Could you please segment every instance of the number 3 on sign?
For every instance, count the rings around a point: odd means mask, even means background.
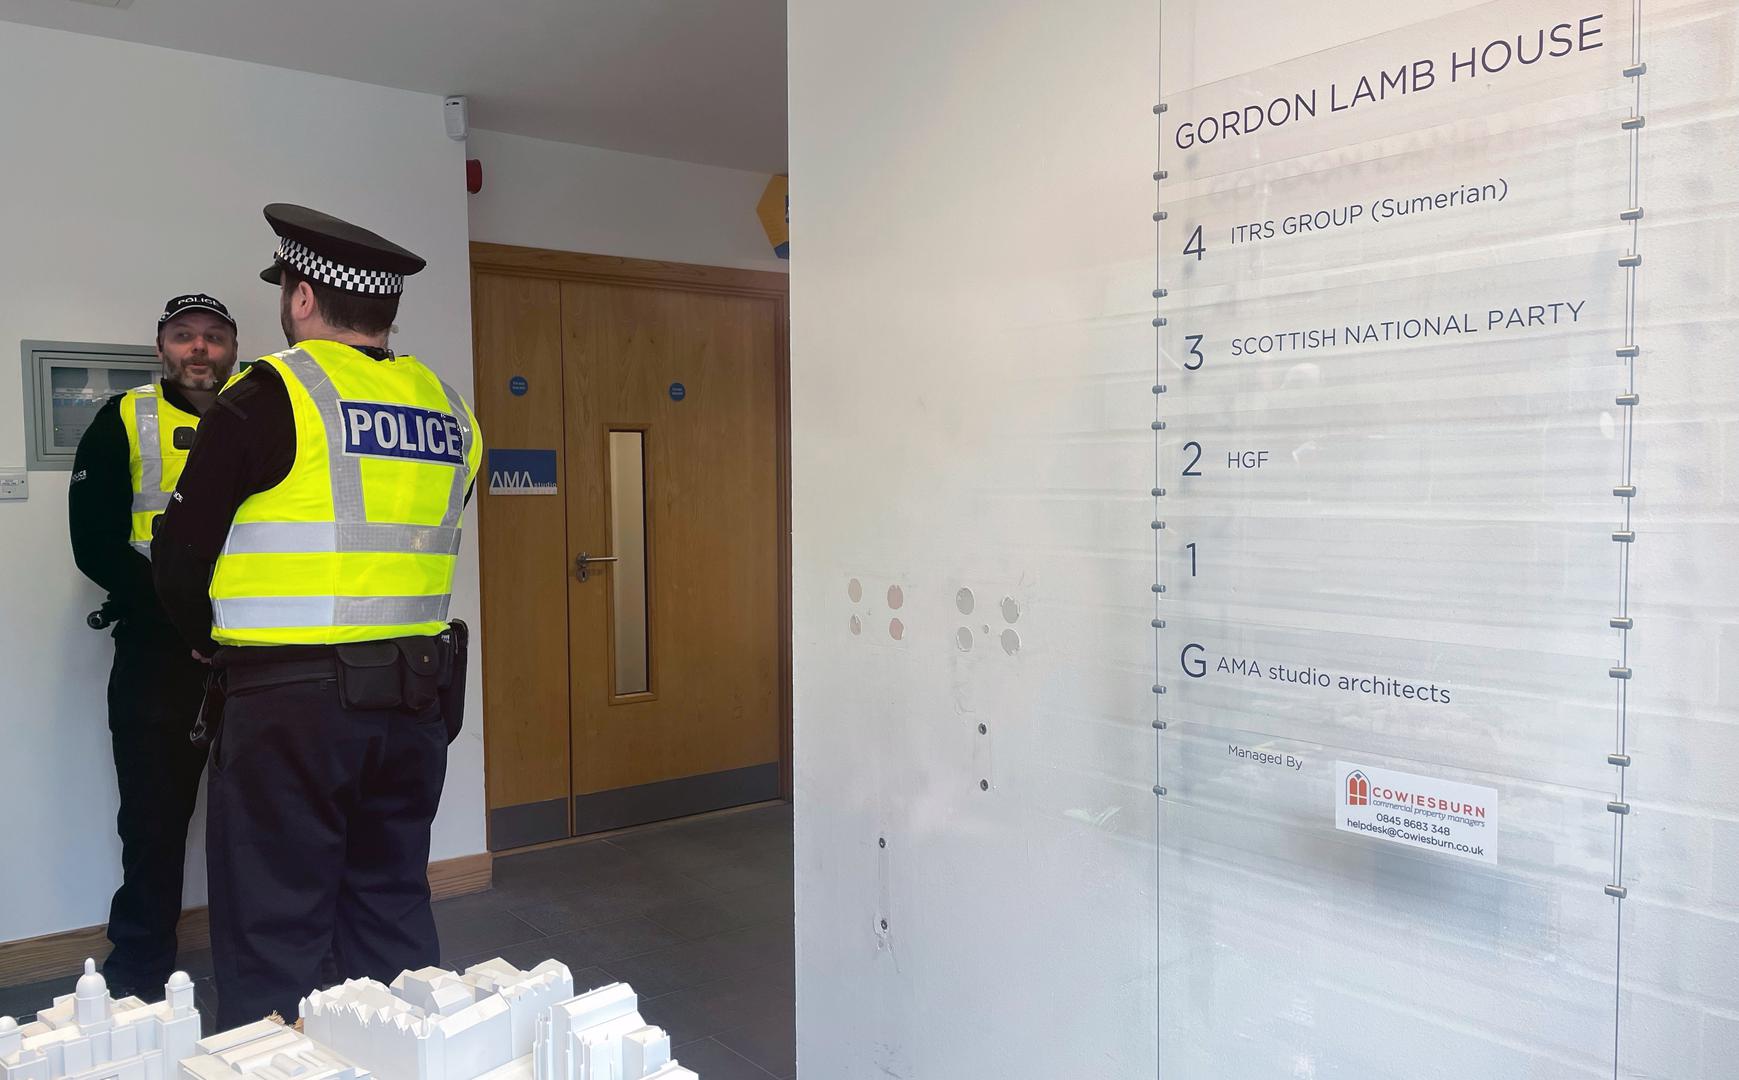
[[[1185,335],[1185,339],[1188,344],[1188,354],[1193,359],[1184,361],[1183,367],[1187,370],[1197,370],[1202,367],[1205,359],[1199,347],[1203,339],[1203,335],[1197,334]]]

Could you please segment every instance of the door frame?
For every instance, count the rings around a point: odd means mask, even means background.
[[[776,308],[775,356],[776,464],[778,614],[780,790],[787,801],[793,797],[792,555],[791,542],[791,464],[789,274],[592,254],[472,241],[470,247],[472,280],[480,273],[718,294],[772,300]],[[480,351],[473,343],[473,378],[480,382],[483,376],[477,369]],[[486,682],[491,675],[485,663],[482,676]],[[485,530],[480,543],[489,544]]]

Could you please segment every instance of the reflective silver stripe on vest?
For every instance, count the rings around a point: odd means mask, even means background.
[[[136,513],[149,512],[160,513],[168,509],[171,493],[163,491],[163,464],[159,430],[158,400],[155,393],[135,396],[135,426],[141,463],[140,489],[133,494],[132,511]]]
[[[148,559],[151,557],[151,545],[150,541],[130,541],[131,546],[143,555]]]
[[[223,555],[297,553],[374,552],[450,555],[458,555],[461,533],[457,527],[373,523],[288,522],[243,522],[232,525]]]
[[[451,598],[446,595],[399,597],[268,597],[218,599],[213,601],[214,626],[219,629],[241,632],[255,628],[270,629],[394,626],[447,621]]]

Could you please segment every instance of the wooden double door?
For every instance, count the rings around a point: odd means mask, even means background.
[[[482,665],[490,849],[499,850],[780,797],[789,787],[788,443],[785,277],[780,275],[481,245],[473,247],[476,403],[490,457],[479,483],[483,614]]]

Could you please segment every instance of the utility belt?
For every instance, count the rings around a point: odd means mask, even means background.
[[[342,707],[355,710],[405,710],[419,712],[438,704],[451,744],[462,728],[468,659],[468,626],[457,619],[442,634],[273,651],[262,657],[256,649],[228,646],[217,650],[193,741],[208,746],[220,725],[223,705],[228,696],[299,683],[334,681]]]

